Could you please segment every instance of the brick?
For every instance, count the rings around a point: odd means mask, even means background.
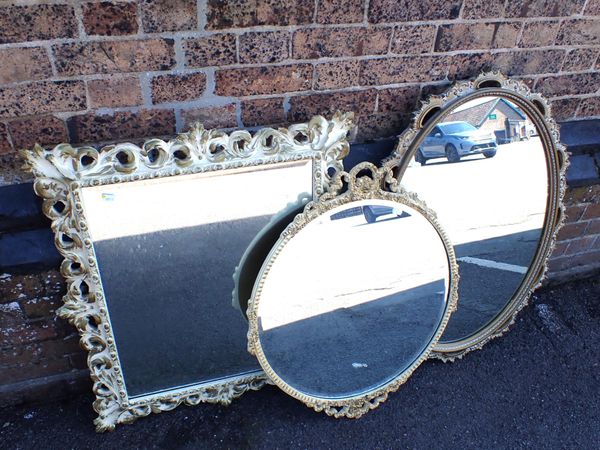
[[[44,360],[39,362],[39,363],[0,369],[0,375],[4,383],[8,384],[22,381],[35,379],[66,372],[71,369],[70,363],[67,358],[60,358],[62,359]]]
[[[40,5],[19,6],[15,5],[0,7],[0,44],[19,42],[56,39],[61,38],[72,38],[77,37],[77,25],[72,5],[54,5],[42,4]]]
[[[564,225],[560,230],[557,237],[557,240],[560,241],[577,238],[582,236],[585,232],[587,224],[584,222],[579,222],[575,223],[569,223]]]
[[[87,82],[89,99],[92,108],[111,108],[133,106],[139,105],[143,102],[139,78],[136,76],[116,76],[107,78],[95,80],[91,80]]]
[[[86,103],[85,86],[83,81],[41,81],[4,88],[0,88],[0,117],[14,117],[63,111],[78,111],[86,109]]]
[[[27,344],[10,348],[0,349],[0,366],[5,368],[18,366],[22,367],[27,364],[38,364],[45,360],[62,359],[66,354],[79,352],[85,354],[78,344],[79,336],[76,334],[64,339],[51,340]]]
[[[550,261],[549,266],[550,272],[555,272],[563,270],[570,270],[587,267],[592,268],[597,268],[600,260],[600,251],[596,250],[582,254],[571,256],[564,256]]]
[[[577,187],[573,188],[569,188],[566,192],[564,202],[567,205],[574,205],[582,203],[600,203],[600,185],[593,185],[591,186]]]
[[[33,181],[33,174],[30,172],[25,172],[21,169],[23,164],[22,159],[18,153],[9,150],[7,153],[0,153],[0,166],[2,169],[0,177],[0,185],[14,184],[21,183],[25,183]]]
[[[408,25],[395,27],[393,34],[391,45],[391,52],[398,54],[411,54],[426,53],[432,51],[432,49],[436,34],[436,27],[432,25],[419,25],[411,26]]]
[[[421,91],[420,100],[424,100],[428,99],[431,95],[439,95],[445,92],[451,87],[451,83],[447,81],[435,84],[427,84],[422,86]]]
[[[315,0],[207,0],[207,29],[240,28],[267,25],[283,26],[308,24],[312,22]]]
[[[473,77],[478,75],[479,73],[491,70],[494,65],[493,61],[494,57],[491,53],[485,52],[481,53],[459,54],[452,56],[448,65],[448,78],[451,80],[459,80]]]
[[[417,102],[420,96],[420,89],[417,85],[408,87],[385,89],[378,91],[378,107],[377,112],[381,113],[394,112],[399,112],[409,114],[413,112],[416,108]]]
[[[331,89],[355,86],[359,86],[360,65],[359,61],[341,61],[337,62],[317,64],[315,68],[314,90]]]
[[[269,94],[274,94],[310,90],[312,83],[312,65],[306,64],[298,64],[296,65],[277,66],[237,69],[230,69],[218,70],[215,75],[216,83],[215,91],[216,95],[229,96],[239,96]]]
[[[556,244],[554,249],[551,254],[550,258],[556,258],[563,255],[569,244],[568,242],[560,242]]]
[[[42,281],[44,287],[44,291],[45,295],[49,296],[58,294],[63,295],[66,293],[66,283],[64,279],[58,270],[49,270],[47,271],[43,271],[39,273],[39,276]]]
[[[39,276],[35,274],[0,274],[0,303],[5,303],[17,301],[26,298],[37,297],[45,294],[43,282]]]
[[[582,253],[592,250],[593,245],[595,241],[595,236],[586,236],[579,239],[576,239],[570,242],[565,252],[565,255],[571,255],[575,254]]]
[[[499,1],[477,0],[464,0],[463,2],[462,17],[466,19],[479,19],[488,18],[503,17],[504,9],[504,2]]]
[[[586,230],[587,233],[591,235],[592,234],[596,234],[594,235],[600,234],[600,219],[595,219],[588,222],[588,226]],[[598,237],[595,245],[597,248],[600,241],[600,237]]]
[[[364,13],[364,0],[318,0],[317,9],[317,15],[316,19],[317,23],[326,24],[337,24],[362,22]]]
[[[14,82],[38,80],[48,78],[52,76],[52,70],[46,50],[41,47],[26,47],[24,48],[10,48],[0,49],[0,60],[2,63],[0,66],[0,84],[5,84]]]
[[[368,114],[359,118],[358,123],[358,127],[356,140],[359,142],[369,141],[398,135],[409,125],[411,115],[407,114],[395,113],[387,113],[385,114]]]
[[[40,296],[42,297],[29,298],[20,302],[22,310],[29,319],[35,319],[54,316],[55,312],[62,304],[62,300],[60,296],[55,296],[51,297],[45,296]]]
[[[141,0],[142,22],[144,31],[148,33],[175,31],[195,30],[198,26],[197,19],[197,4],[196,0]]]
[[[15,149],[30,149],[37,143],[43,146],[50,146],[69,141],[65,121],[51,115],[46,115],[21,119],[12,121],[8,125]]]
[[[369,3],[368,16],[369,22],[374,23],[437,20],[454,19],[458,17],[462,0],[449,0],[442,2],[435,0],[371,0]]]
[[[600,217],[600,204],[596,203],[598,204],[592,204],[587,206],[582,218],[584,220],[588,220],[598,218]]]
[[[151,84],[152,103],[158,103],[177,102],[190,101],[201,97],[206,88],[206,75],[203,73],[195,73],[191,74],[174,74],[160,75],[153,78]]]
[[[585,49],[574,49],[568,52],[563,63],[562,70],[563,72],[578,71],[582,71],[592,69],[596,60],[597,60],[599,54],[598,49],[590,48]]]
[[[550,49],[548,50],[526,50],[511,52],[506,52],[494,54],[494,58],[493,67],[501,71],[507,75],[523,75],[540,74],[558,72],[565,56],[565,50],[560,50]]]
[[[543,77],[536,82],[535,90],[549,97],[556,96],[594,93],[598,91],[600,80],[600,73],[581,73],[575,74]]]
[[[496,23],[453,24],[443,25],[439,27],[435,45],[435,51],[445,52],[443,51],[466,50],[510,47],[515,46],[520,29],[521,24],[505,23],[496,22]]]
[[[575,117],[576,115],[577,108],[580,102],[579,98],[567,98],[551,101],[552,117],[557,121],[566,121],[571,119]]]
[[[506,3],[505,17],[552,17],[569,16],[574,14],[581,13],[585,0],[564,0],[558,1],[536,0],[523,0],[519,1],[510,1]]]
[[[73,142],[78,143],[93,143],[105,141],[113,141],[136,138],[149,138],[155,136],[173,135],[175,131],[175,117],[172,109],[164,110],[142,110],[138,112],[116,112],[112,115],[97,115],[93,113],[72,117],[67,120],[68,126]]]
[[[292,47],[293,57],[297,59],[313,59],[325,57],[333,57],[375,55],[387,53],[392,31],[392,28],[351,28],[329,27],[318,29],[302,29],[295,32],[293,36]]]
[[[41,320],[43,321],[27,322],[28,323],[23,322],[9,327],[0,326],[0,348],[4,348],[53,339],[57,338],[59,335],[53,321]],[[6,317],[8,315],[4,314],[2,315]]]
[[[337,111],[354,111],[357,116],[374,112],[376,100],[376,92],[372,90],[367,91],[349,92],[342,92],[327,94],[315,94],[303,96],[295,96],[290,99],[290,120],[294,122],[299,122],[308,120],[315,115],[320,115],[328,117],[332,115]]]
[[[8,135],[8,131],[7,127],[4,123],[0,123],[0,154],[8,153],[13,151],[13,148],[9,139]]]
[[[556,39],[560,25],[558,21],[538,21],[536,22],[528,22],[524,24],[522,36],[519,42],[519,47],[527,48],[536,47],[549,46],[553,45]]]
[[[86,34],[91,35],[98,35],[111,36],[135,34],[138,30],[137,13],[137,6],[135,2],[125,3],[124,2],[114,3],[106,1],[100,2],[91,2],[82,4],[83,22]]]
[[[240,63],[272,63],[282,61],[289,58],[289,48],[290,34],[286,31],[277,31],[273,32],[252,32],[242,34],[239,38],[239,55]]]
[[[282,124],[282,123],[286,122],[286,114],[283,105],[283,98],[271,98],[267,99],[262,99],[246,100],[241,102],[241,117],[244,126],[249,127],[264,125]]]
[[[172,39],[147,39],[143,40],[109,41],[65,44],[53,46],[58,74],[65,76],[151,71],[168,70],[175,65],[175,57]]]
[[[579,109],[577,115],[579,117],[587,117],[600,116],[600,97],[592,97],[590,98],[585,98],[581,99]]]
[[[584,15],[599,15],[600,17],[600,0],[588,0],[584,13]]]
[[[403,57],[399,57],[361,61],[361,73],[360,77],[361,85],[382,85],[396,83],[423,82],[442,80],[445,78],[448,68],[448,58],[440,56],[407,56]]]
[[[186,129],[190,127],[193,123],[198,122],[202,123],[206,129],[219,128],[230,128],[237,127],[236,106],[235,104],[228,104],[230,105],[202,108],[198,108],[182,111],[182,115]]]
[[[236,39],[234,34],[217,34],[206,37],[191,39],[187,39],[183,41],[183,47],[185,54],[186,65],[190,67],[222,66],[236,63]]]
[[[576,19],[563,22],[558,34],[556,42],[557,45],[591,45],[600,43],[600,19]]]

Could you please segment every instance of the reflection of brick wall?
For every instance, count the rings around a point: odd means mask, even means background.
[[[329,114],[336,109],[354,110],[359,116],[357,142],[399,134],[421,98],[444,90],[452,80],[471,77],[484,70],[497,69],[521,79],[553,100],[554,115],[560,120],[600,116],[600,61],[600,0],[564,0],[559,2],[471,0],[315,0],[203,0],[149,0],[109,2],[29,1],[4,1],[0,7],[0,184],[11,184],[28,178],[20,172],[15,150],[41,142],[44,146],[66,141],[78,144],[142,139],[153,136],[169,136],[186,128],[192,121],[201,120],[209,127],[250,127],[303,121],[314,114]],[[85,388],[85,353],[78,348],[75,329],[53,315],[65,288],[56,270],[22,269],[0,271],[0,404],[54,395]],[[569,223],[562,234],[551,264],[553,278],[587,270],[599,261],[598,214],[600,195],[597,188],[575,188],[568,193]],[[48,230],[48,225],[37,220],[26,227]],[[0,239],[9,234],[0,213]],[[197,11],[197,4],[206,4],[206,11]],[[10,228],[10,233],[25,230]]]
[[[600,2],[592,0],[498,2],[485,0],[454,0],[443,2],[428,0],[325,0],[237,1],[151,0],[108,2],[42,2],[3,2],[0,13],[0,148],[5,183],[20,179],[15,172],[8,176],[15,149],[31,146],[35,140],[47,145],[63,141],[93,143],[175,134],[199,118],[210,127],[244,127],[302,121],[316,113],[328,114],[336,108],[355,110],[359,115],[358,141],[398,134],[420,99],[455,79],[468,78],[484,70],[497,69],[522,79],[554,100],[557,118],[600,116],[598,57],[600,46]],[[206,4],[205,10],[197,11],[197,4]]]

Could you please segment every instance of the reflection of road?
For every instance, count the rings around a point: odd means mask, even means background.
[[[425,167],[411,162],[401,182],[409,191],[413,191],[433,209],[437,212],[439,220],[455,246],[460,269],[459,308],[450,321],[443,340],[449,340],[472,334],[496,315],[519,285],[535,252],[543,223],[547,194],[547,178],[544,154],[538,137],[527,141],[498,146],[496,157],[487,159],[480,155],[472,156],[453,164],[441,159],[428,162]]]

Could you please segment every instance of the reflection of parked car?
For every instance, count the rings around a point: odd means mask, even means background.
[[[427,160],[435,158],[440,158],[445,157],[450,162],[458,162],[460,158],[468,155],[479,154],[483,154],[487,159],[496,155],[497,143],[495,135],[488,131],[479,130],[475,127],[466,122],[461,121],[451,122],[439,123],[425,139],[417,151],[414,159],[422,165],[425,165]]]
[[[394,214],[398,217],[409,217],[410,215],[399,208],[394,208],[381,205],[366,205],[362,207],[365,220],[369,223],[373,223],[381,216]]]

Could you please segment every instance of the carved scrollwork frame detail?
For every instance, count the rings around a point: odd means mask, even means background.
[[[518,312],[526,306],[533,291],[542,284],[547,274],[547,261],[555,246],[557,234],[564,221],[564,210],[563,199],[566,189],[566,172],[569,163],[566,149],[560,142],[558,127],[551,114],[551,105],[541,94],[533,92],[524,82],[508,78],[499,72],[487,72],[472,80],[456,82],[445,94],[431,96],[415,114],[411,127],[401,135],[392,155],[383,162],[383,166],[393,170],[397,181],[401,185],[402,177],[422,140],[429,134],[437,122],[441,118],[453,108],[474,99],[489,96],[498,96],[516,103],[532,121],[536,127],[544,148],[546,158],[548,178],[548,195],[546,215],[542,235],[535,255],[529,269],[519,287],[504,309],[487,325],[472,335],[461,340],[445,343],[440,342],[431,355],[446,362],[461,358],[467,353],[481,348],[492,339],[502,336],[515,321]]]
[[[254,291],[248,307],[249,330],[248,335],[248,351],[256,356],[268,377],[286,393],[298,399],[318,412],[323,411],[327,414],[336,418],[358,418],[385,401],[390,393],[399,389],[407,380],[418,366],[426,359],[443,332],[451,314],[456,310],[459,274],[453,247],[450,243],[446,234],[437,221],[436,214],[417,198],[416,194],[407,192],[398,186],[390,168],[378,168],[367,161],[356,166],[349,172],[339,173],[331,183],[329,192],[325,193],[318,201],[308,203],[305,208],[284,231],[265,263],[255,285]],[[330,210],[350,202],[370,199],[377,199],[393,201],[413,208],[422,214],[437,231],[446,249],[448,256],[450,282],[449,283],[447,305],[438,329],[429,345],[419,357],[401,374],[377,389],[347,399],[327,399],[310,396],[298,391],[289,385],[274,372],[262,349],[258,333],[258,319],[257,314],[265,278],[269,273],[277,257],[290,239],[311,222]]]
[[[178,175],[309,159],[313,160],[313,188],[317,196],[327,191],[333,176],[343,170],[342,161],[350,149],[345,136],[353,125],[353,114],[337,112],[330,121],[318,115],[306,123],[278,129],[264,128],[252,135],[246,131],[235,131],[229,134],[216,130],[206,130],[199,124],[170,141],[151,139],[139,146],[129,143],[111,145],[98,150],[92,147],[75,148],[68,144],[61,144],[48,151],[37,145],[31,150],[20,151],[25,161],[24,168],[35,175],[34,190],[43,200],[43,213],[51,219],[57,248],[63,257],[61,272],[67,282],[67,292],[63,299],[64,304],[56,313],[76,327],[81,336],[80,344],[88,353],[88,364],[96,397],[93,406],[98,415],[95,421],[97,431],[111,431],[118,424],[130,423],[143,416],[170,410],[181,404],[194,405],[204,402],[227,404],[246,391],[259,389],[271,381],[261,372],[232,377],[217,383],[205,383],[133,399],[128,398],[92,243],[82,204],[81,191],[83,187]]]

